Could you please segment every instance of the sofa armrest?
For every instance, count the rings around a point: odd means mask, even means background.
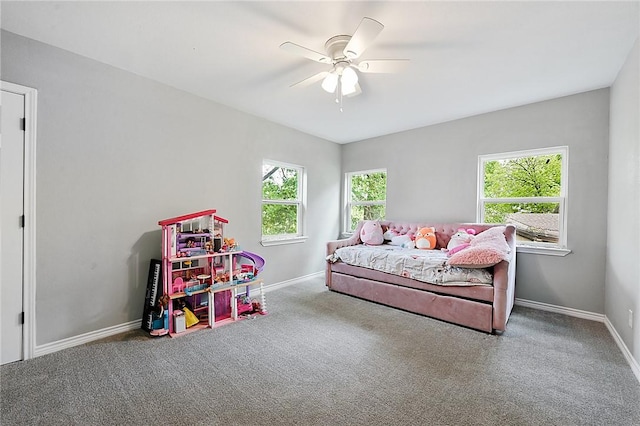
[[[327,242],[327,249],[326,254],[327,258],[333,254],[338,248],[349,246],[356,245],[360,243],[359,233],[355,234],[347,239],[336,240]],[[326,263],[325,282],[326,286],[331,288],[331,281],[332,263],[327,259]]]
[[[346,239],[335,240],[327,242],[326,251],[326,257],[330,256],[339,248],[356,245],[361,243],[360,236],[360,230],[363,224],[362,220],[358,225],[352,236]],[[331,288],[331,273],[332,269],[331,267],[332,263],[327,260],[326,262],[325,283],[327,287]]]
[[[326,256],[328,256],[332,254],[339,248],[356,245],[360,243],[359,235],[354,234],[354,235],[347,239],[343,239],[331,241],[327,242]]]
[[[502,261],[494,266],[494,275],[493,328],[497,331],[504,331],[515,301],[515,283],[516,261],[516,231],[514,225],[507,225],[504,232],[506,240],[510,248],[510,259],[507,261]]]
[[[349,238],[331,241],[327,242],[327,247],[326,256],[329,256],[335,252],[338,248],[360,244],[361,242],[359,235],[364,221],[360,221],[357,226],[353,234]]]

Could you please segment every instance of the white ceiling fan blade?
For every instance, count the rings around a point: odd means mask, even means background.
[[[323,54],[304,47],[291,42],[286,42],[282,44],[281,43],[280,48],[293,54],[305,57],[314,61],[322,63],[332,63],[332,59],[327,56]]]
[[[345,47],[343,52],[347,58],[352,59],[359,57],[364,51],[373,41],[383,29],[384,25],[373,19],[364,17],[348,43]]]
[[[324,71],[319,73],[305,79],[301,81],[291,85],[290,87],[305,87],[310,85],[325,78],[329,73],[330,72]]]
[[[409,63],[409,59],[395,59],[393,60],[369,60],[363,61],[356,65],[358,70],[364,73],[394,73],[402,71],[408,67]]]

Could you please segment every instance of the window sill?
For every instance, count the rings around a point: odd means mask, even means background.
[[[545,247],[523,246],[516,246],[516,252],[518,253],[537,254],[542,255],[557,256],[561,256],[563,257],[571,253],[570,249],[559,248],[553,247]]]
[[[262,240],[261,245],[265,247],[270,246],[290,244],[305,243],[309,236],[298,236],[296,237],[285,237],[280,239],[276,239]]]

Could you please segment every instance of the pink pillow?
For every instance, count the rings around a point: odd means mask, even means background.
[[[497,239],[504,242],[506,245],[506,241],[504,235],[506,227],[504,226],[496,226],[487,229],[479,233],[472,239],[472,243],[474,242],[478,244],[483,242],[489,240]],[[508,244],[507,247],[508,250]]]
[[[492,266],[503,260],[509,260],[510,248],[504,237],[505,226],[499,226],[490,228],[478,234],[471,242],[469,247],[454,254],[448,259],[447,263],[452,266],[471,268],[484,268]]]

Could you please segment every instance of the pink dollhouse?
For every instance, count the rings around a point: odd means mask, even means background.
[[[264,259],[254,253],[244,252],[229,240],[224,239],[224,226],[229,221],[216,215],[216,210],[211,209],[159,221],[162,231],[162,278],[164,294],[168,295],[167,309],[169,320],[169,335],[173,336],[203,328],[211,328],[229,321],[237,320],[241,314],[252,313],[266,314],[263,281],[256,278],[264,266]],[[259,286],[260,294],[260,301],[252,301],[249,296],[249,289],[254,286]]]

